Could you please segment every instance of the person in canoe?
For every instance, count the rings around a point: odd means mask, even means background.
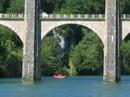
[[[53,77],[58,79],[62,79],[65,78],[65,75],[59,74],[55,75]]]

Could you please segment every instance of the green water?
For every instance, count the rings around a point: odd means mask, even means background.
[[[94,76],[87,76],[83,77],[79,76],[80,77],[66,77],[65,79],[59,80],[61,79],[56,79],[49,77],[43,77],[41,82],[31,83],[30,82],[26,83],[22,82],[21,79],[0,79],[0,97],[130,97],[130,76],[124,76],[122,77],[122,81],[119,83],[110,83],[102,81],[102,77]]]

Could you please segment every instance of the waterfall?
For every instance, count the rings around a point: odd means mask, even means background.
[[[63,36],[62,37],[59,33],[58,34],[54,28],[53,33],[53,34],[58,43],[62,50],[66,49],[65,48],[65,40]]]

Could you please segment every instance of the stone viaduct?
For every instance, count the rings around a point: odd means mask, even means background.
[[[88,28],[95,32],[97,35],[101,40],[104,45],[104,74],[103,79],[107,81],[120,81],[120,55],[119,48],[122,40],[128,35],[130,31],[130,26],[129,28],[130,22],[130,15],[125,14],[120,16],[119,11],[119,1],[117,0],[106,0],[106,2],[105,15],[101,14],[51,14],[47,16],[43,17],[38,14],[40,14],[39,9],[39,0],[25,0],[25,14],[0,14],[0,25],[4,25],[12,30],[19,36],[22,41],[24,46],[23,49],[23,61],[22,78],[25,80],[38,80],[41,78],[40,71],[39,58],[40,60],[40,45],[41,39],[42,39],[53,29],[60,26],[68,24],[75,24],[83,26]]]

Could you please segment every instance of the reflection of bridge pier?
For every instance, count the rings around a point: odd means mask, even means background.
[[[120,24],[118,26],[119,20],[118,6],[118,1],[116,0],[106,0],[106,12],[105,16],[101,14],[51,14],[45,17],[41,17],[41,34],[40,32],[40,28],[35,24],[40,25],[36,19],[39,18],[37,12],[37,16],[34,11],[38,12],[39,11],[34,7],[38,5],[34,2],[38,0],[26,0],[25,6],[26,5],[25,15],[19,14],[20,15],[12,14],[0,14],[0,25],[3,25],[13,30],[19,36],[22,41],[24,45],[24,49],[23,56],[24,54],[23,71],[23,78],[30,80],[39,79],[40,79],[40,71],[38,62],[39,58],[39,50],[40,40],[44,38],[51,30],[57,27],[68,24],[75,24],[83,26],[88,28],[95,32],[97,35],[101,40],[104,45],[104,80],[111,81],[115,81],[120,80],[120,67],[118,63],[119,51],[119,41],[121,40],[117,37],[121,35],[120,31],[122,32],[122,39],[123,39],[128,35],[130,31],[130,26],[129,28],[130,22],[130,15],[122,15],[121,20],[121,27],[119,26]],[[122,31],[120,29],[119,31],[120,27]]]

